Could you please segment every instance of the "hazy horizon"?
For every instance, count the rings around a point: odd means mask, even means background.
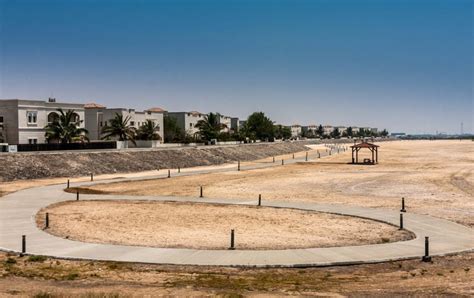
[[[186,111],[219,112],[244,119],[253,111],[263,111],[274,121],[287,125],[325,124],[347,126],[365,126],[385,128],[392,132],[421,133],[459,133],[462,121],[466,133],[473,133],[473,3],[467,0],[441,1],[385,1],[365,0],[356,2],[344,0],[326,1],[247,0],[116,1],[16,1],[0,0],[0,98],[43,99],[53,96],[62,102],[95,102],[111,107],[133,108],[140,110],[158,106],[170,111]]]

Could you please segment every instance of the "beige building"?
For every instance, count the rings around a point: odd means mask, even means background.
[[[290,129],[291,131],[291,137],[296,138],[300,137],[302,133],[302,129],[301,125],[297,124],[293,124],[295,125],[291,125]]]
[[[84,107],[82,104],[64,103],[56,102],[56,98],[49,98],[48,101],[36,100],[8,99],[4,99],[0,100],[0,129],[5,143],[14,144],[27,144],[46,143],[44,126],[53,121],[59,114],[57,109],[70,110],[74,110],[76,120],[81,128],[85,127],[84,119],[85,119]]]
[[[192,136],[196,135],[199,131],[199,129],[195,127],[199,120],[204,120],[205,116],[206,115],[196,111],[192,111],[190,112],[168,112],[167,115],[172,118],[176,120],[178,126],[187,134],[191,136]]]
[[[143,111],[135,111],[134,109],[116,108],[107,108],[104,106],[94,103],[89,103],[84,105],[85,113],[85,118],[86,128],[89,132],[89,140],[100,140],[102,135],[101,132],[104,127],[110,124],[110,120],[114,118],[117,113],[125,117],[130,117],[129,125],[137,129],[144,125],[147,120],[152,120],[158,127],[158,133],[163,141],[164,136],[163,131],[164,124],[163,123],[163,116],[166,111],[160,108],[153,108]]]

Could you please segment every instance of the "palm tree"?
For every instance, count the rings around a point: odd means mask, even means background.
[[[324,129],[322,125],[319,125],[316,131],[316,133],[319,137],[323,137],[324,133]]]
[[[111,137],[116,137],[120,141],[126,141],[130,140],[134,144],[136,145],[135,139],[136,137],[136,129],[128,124],[131,118],[130,116],[123,117],[123,115],[115,112],[115,117],[110,120],[110,125],[107,125],[102,128],[102,135],[103,133],[102,139],[107,139]]]
[[[158,132],[160,129],[159,125],[155,124],[152,120],[148,119],[147,119],[145,123],[138,129],[137,135],[138,139],[143,140],[161,140],[161,137]]]
[[[352,127],[348,127],[346,131],[348,137],[352,137],[353,135],[353,131]]]
[[[227,127],[225,124],[220,123],[219,119],[220,115],[219,113],[211,113],[207,115],[205,115],[203,120],[199,120],[195,126],[195,127],[199,129],[201,137],[205,140],[209,141],[213,139],[217,139],[218,136],[221,130]]]
[[[80,123],[84,120],[79,120],[77,115],[74,110],[67,110],[65,113],[61,108],[56,110],[59,112],[59,116],[54,118],[53,122],[52,122],[45,126],[45,137],[48,142],[53,141],[58,141],[61,143],[68,143],[80,141],[89,141],[87,136],[88,132],[85,128],[79,128]]]

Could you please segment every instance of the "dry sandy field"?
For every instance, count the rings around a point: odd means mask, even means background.
[[[261,297],[291,295],[316,296],[414,296],[451,295],[470,297],[474,296],[474,252],[435,258],[431,264],[414,260],[342,267],[287,269],[248,269],[130,264],[110,262],[69,261],[37,257],[21,257],[0,253],[0,296],[76,297],[122,297],[167,295],[184,296],[256,296]],[[116,194],[197,196],[199,186],[203,185],[206,197],[231,198],[256,199],[259,193],[266,200],[305,201],[400,209],[400,197],[405,197],[409,212],[421,213],[448,219],[474,228],[474,141],[398,141],[380,143],[379,164],[374,166],[350,165],[350,151],[305,163],[268,169],[212,174],[135,182],[96,185],[89,191]],[[201,211],[206,219],[198,227],[203,231],[219,232],[205,221],[221,220],[216,217],[207,218],[210,213],[228,212],[242,220],[242,224],[254,226],[251,212],[238,207],[223,211],[201,206],[194,210],[185,204],[153,204],[130,202],[130,208],[148,222],[158,220],[167,230],[177,223],[175,219],[166,218],[153,212],[154,207],[196,217]],[[101,202],[81,202],[76,213],[68,213],[61,204],[50,206],[55,221],[62,220],[72,222],[81,218],[81,224],[99,220],[105,225],[112,219],[98,218],[96,212],[103,215],[107,212],[123,212],[115,206]],[[317,224],[328,219],[320,216],[329,216],[331,225],[356,220],[319,214],[299,214],[285,210],[276,218],[264,208],[266,229],[272,228],[271,222],[277,220],[283,235],[290,226],[316,233],[319,228],[301,224],[295,217],[304,217],[304,221],[312,221]],[[33,181],[0,185],[0,191],[9,192],[23,187],[62,182],[58,180]],[[330,245],[338,245],[346,240],[340,230],[335,236],[330,233],[317,234],[324,239],[329,239]],[[344,225],[344,229],[363,229],[378,223],[370,222]],[[365,238],[356,241],[373,241],[387,236],[365,233]],[[123,233],[123,228],[118,225],[116,233]],[[206,243],[211,247],[218,247],[218,243]],[[382,224],[378,229],[393,228]],[[299,243],[304,246],[308,243],[303,239]],[[84,209],[93,210],[88,216]],[[389,241],[396,239],[395,233]],[[155,242],[150,246],[162,245]],[[57,231],[61,236],[65,231]]]
[[[358,245],[384,243],[411,239],[410,233],[393,226],[370,220],[331,214],[279,208],[239,206],[163,202],[129,201],[75,201],[55,204],[38,213],[37,220],[39,227],[44,227],[44,211],[49,213],[50,227],[46,231],[60,237],[87,242],[178,248],[215,249],[227,249],[229,245],[229,235],[232,228],[236,232],[236,249],[282,249]]]

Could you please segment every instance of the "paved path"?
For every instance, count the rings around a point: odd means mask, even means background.
[[[287,250],[238,250],[238,233],[236,237],[237,250],[209,250],[158,248],[87,243],[60,238],[49,234],[37,228],[35,221],[35,215],[41,208],[54,203],[69,200],[75,200],[75,195],[63,191],[64,185],[55,185],[22,190],[0,198],[0,250],[21,252],[21,235],[27,235],[26,253],[63,258],[168,264],[196,265],[276,267],[321,266],[379,262],[422,257],[424,250],[424,237],[429,235],[431,255],[445,255],[474,249],[474,234],[472,229],[449,221],[424,215],[405,213],[405,227],[416,234],[416,238],[409,241],[372,245],[325,248],[291,249]],[[395,210],[365,208],[352,206],[293,202],[267,202],[263,199],[262,206],[320,211],[355,216],[372,219],[395,225],[399,224],[399,212]],[[255,205],[258,200],[194,198],[174,197],[140,197],[141,200],[196,202],[223,204],[240,204]],[[137,200],[136,196],[98,195],[81,195],[80,200]],[[107,183],[132,180],[130,179],[114,179],[97,182],[78,183],[71,186],[89,185],[96,183]],[[276,165],[272,163],[263,163],[246,167],[242,166],[242,170]],[[189,170],[187,172],[173,175],[191,175],[211,171]],[[154,178],[166,178],[167,170],[162,172]],[[286,164],[301,161],[301,159],[289,160]],[[218,171],[229,171],[228,167]]]

